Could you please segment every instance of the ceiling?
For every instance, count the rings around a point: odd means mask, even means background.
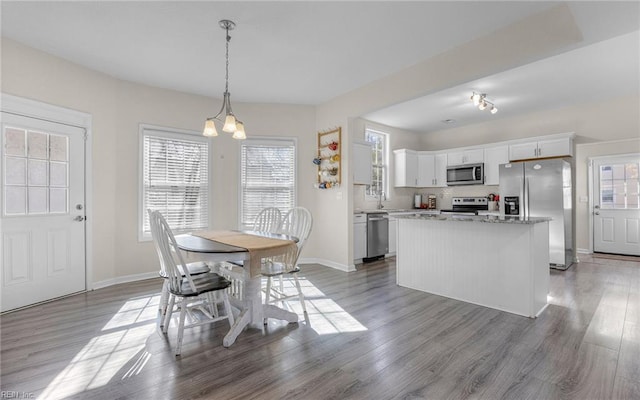
[[[318,105],[385,77],[555,6],[561,2],[390,2],[214,2],[210,1],[180,2],[23,2],[1,1],[2,36],[121,79],[201,95],[220,98],[224,88],[224,31],[217,26],[220,19],[232,19],[237,23],[230,45],[230,89],[233,101]],[[422,132],[447,128],[442,120],[453,119],[456,126],[509,116],[546,107],[559,107],[589,99],[638,93],[640,8],[638,2],[603,2],[567,2],[583,40],[561,54],[489,76],[368,114],[366,118],[385,124]],[[495,115],[477,110],[468,100],[471,90],[485,92],[500,110]]]

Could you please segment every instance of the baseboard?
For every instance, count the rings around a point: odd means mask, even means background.
[[[592,253],[589,249],[585,249],[577,248],[577,250],[576,250],[578,254],[592,254]]]
[[[107,287],[118,284],[150,279],[158,277],[158,272],[152,272],[130,275],[128,275],[110,279],[94,282],[92,286],[89,290],[101,289]]]
[[[299,260],[297,264],[305,264],[314,263],[323,265],[332,268],[345,272],[352,272],[356,270],[354,265],[346,265],[327,260],[318,258],[305,258]]]

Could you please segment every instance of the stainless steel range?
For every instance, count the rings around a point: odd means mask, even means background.
[[[441,214],[448,214],[471,215],[477,215],[479,211],[488,211],[488,199],[485,197],[452,197],[452,209],[441,210]]]

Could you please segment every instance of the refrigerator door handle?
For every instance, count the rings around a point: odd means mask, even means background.
[[[519,198],[521,203],[519,206],[520,208],[518,216],[522,218],[524,217],[525,203],[525,192],[524,188],[525,182],[525,178],[523,177],[521,178],[520,179],[520,186],[519,184],[520,189]]]
[[[527,219],[530,217],[529,202],[530,198],[529,197],[529,179],[527,176],[525,179],[525,184],[524,191],[525,189],[524,197],[525,195],[524,204],[524,218]]]

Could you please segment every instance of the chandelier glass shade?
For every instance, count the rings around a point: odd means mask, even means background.
[[[221,20],[219,23],[220,27],[226,31],[226,63],[225,86],[225,90],[223,94],[223,101],[220,111],[213,117],[206,118],[203,134],[205,136],[214,137],[219,135],[215,123],[217,120],[222,126],[222,131],[233,134],[232,138],[241,140],[246,138],[246,134],[244,128],[244,124],[236,118],[231,107],[229,87],[229,43],[231,38],[228,31],[235,29],[235,22],[228,20]]]

